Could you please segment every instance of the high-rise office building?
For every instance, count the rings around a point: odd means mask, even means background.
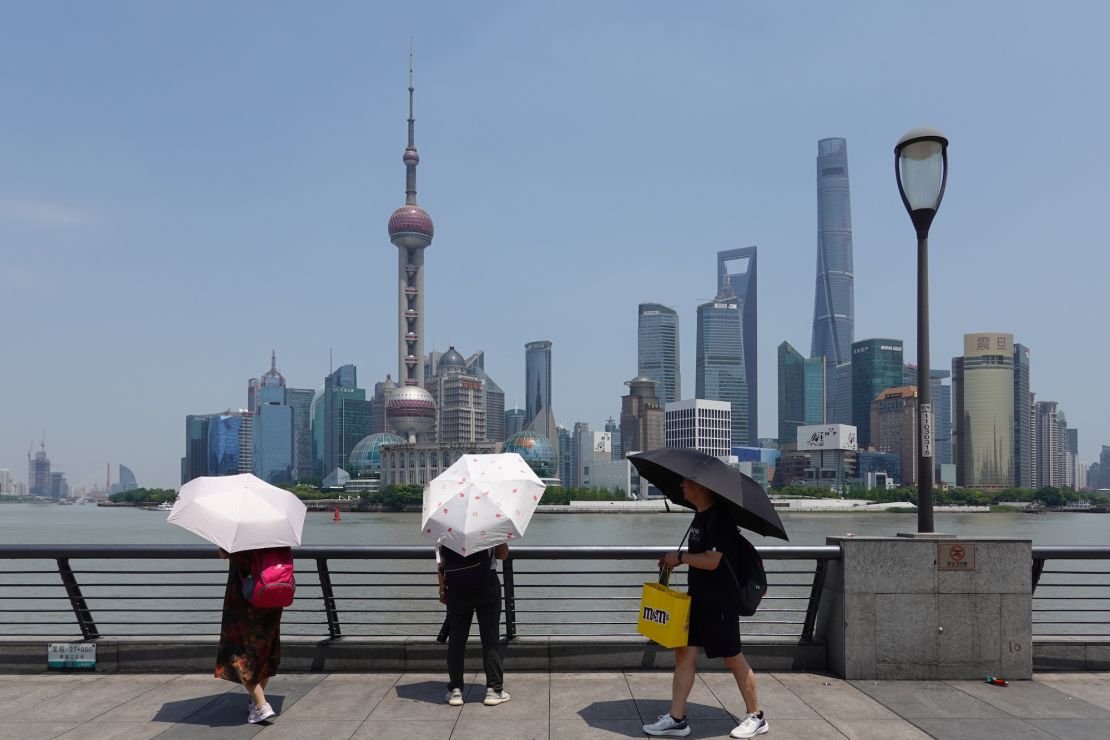
[[[523,430],[527,415],[525,410],[520,408],[507,409],[504,413],[504,425],[505,439],[509,438]]]
[[[372,401],[372,434],[391,433],[386,416],[386,402],[388,395],[397,387],[389,373],[385,380],[375,383]]]
[[[14,494],[14,487],[10,469],[0,468],[0,495],[7,496]]]
[[[853,413],[852,365],[850,361],[838,364],[834,368],[826,362],[826,368],[832,370],[827,374],[826,397],[826,414],[828,418],[828,409],[832,408],[832,417],[826,419],[826,423],[834,423],[851,425]]]
[[[804,425],[825,423],[826,364],[823,357],[805,358],[788,342],[783,341],[778,348],[778,441],[780,445],[797,442],[797,428]]]
[[[953,358],[952,383],[954,422],[953,433],[957,481],[958,485],[989,490],[1005,489],[1014,485],[1014,362],[1012,333],[976,333],[964,335],[964,355]]]
[[[1074,462],[1069,447],[1069,432],[1065,415],[1055,401],[1039,401],[1034,404],[1035,438],[1034,445],[1038,476],[1034,483],[1035,488],[1048,487],[1070,487],[1074,485]]]
[[[301,481],[313,478],[313,467],[311,421],[311,407],[316,391],[312,389],[294,388],[286,387],[286,404],[292,411],[292,444],[294,480]]]
[[[486,403],[483,380],[468,371],[465,359],[453,346],[440,356],[434,376],[429,381],[430,391],[435,401],[437,410],[435,436],[437,443],[454,444],[470,444],[486,441]]]
[[[293,446],[293,411],[286,403],[286,381],[276,367],[276,352],[272,352],[271,367],[256,383],[249,384],[249,388],[254,388],[253,471],[254,475],[271,484],[283,484],[292,482],[294,473]]]
[[[777,348],[778,394],[778,439],[780,444],[797,443],[797,428],[805,424],[805,358],[789,342],[783,341]]]
[[[901,485],[915,485],[917,481],[918,461],[918,391],[915,385],[884,389],[871,403],[870,420],[872,447],[879,452],[896,454],[900,461]]]
[[[357,387],[357,371],[354,365],[348,364],[338,368],[325,378],[324,388],[319,397],[314,400],[313,427],[314,446],[317,456],[316,477],[323,478],[337,468],[345,469],[355,445],[370,434],[372,419],[372,403],[366,399],[365,390]]]
[[[817,269],[811,357],[825,356],[830,383],[838,383],[839,378],[834,372],[837,366],[851,361],[850,351],[854,340],[854,273],[849,179],[846,140],[842,138],[827,138],[818,141],[818,154],[816,162],[817,188]],[[837,396],[850,392],[837,384],[829,389],[826,416],[837,421]]]
[[[610,434],[612,448],[611,451],[611,460],[618,460],[622,458],[622,445],[619,421],[615,420],[610,416],[605,423],[605,431]]]
[[[28,495],[38,497],[49,497],[51,492],[51,463],[45,452],[44,441],[39,451],[35,452],[34,457],[28,459]]]
[[[206,475],[217,476],[233,475],[253,472],[253,429],[254,415],[247,410],[229,411],[222,414],[212,415],[208,422],[207,447],[208,459]]]
[[[743,343],[743,332],[739,301],[726,280],[714,300],[697,306],[696,366],[695,398],[726,401],[732,404],[732,446],[746,446],[755,441],[749,438],[748,401]]]
[[[576,485],[576,463],[574,451],[574,442],[571,432],[564,426],[560,424],[556,429],[558,457],[559,463],[559,477],[562,487],[572,487]]]
[[[1030,410],[1034,406],[1030,389],[1030,353],[1028,347],[1018,343],[1013,345],[1014,391],[1014,479],[1016,487],[1031,488],[1033,484],[1033,475],[1032,448],[1034,432],[1032,427],[1033,415]]]
[[[656,303],[640,303],[638,309],[638,374],[658,381],[661,399],[666,402],[679,400],[681,393],[680,348],[679,322],[677,312],[672,308]]]
[[[217,415],[213,414],[186,415],[186,436],[185,455],[182,459],[181,481],[182,485],[198,477],[209,475],[208,460],[208,433],[210,420]]]
[[[133,471],[128,467],[122,464],[118,464],[118,482],[110,485],[108,493],[111,494],[130,491],[138,488],[137,481]]]
[[[1078,428],[1066,427],[1066,437],[1065,442],[1067,461],[1067,484],[1074,490],[1080,490],[1085,485],[1085,481],[1081,485],[1079,469],[1084,467],[1078,460]]]
[[[485,399],[485,421],[486,427],[485,440],[495,442],[502,442],[508,437],[505,433],[505,394],[498,384],[486,373],[484,366],[484,351],[479,350],[466,359],[466,368],[469,374],[480,379],[483,385],[483,391]]]
[[[945,382],[951,375],[949,370],[933,368],[930,372],[930,390],[934,421],[934,446],[935,480],[940,480],[940,466],[953,464],[952,442],[952,403],[951,386]],[[903,384],[909,386],[918,386],[918,367],[914,364],[906,364],[905,368]]]
[[[717,286],[726,280],[739,300],[740,305],[747,390],[748,438],[750,444],[754,444],[758,437],[758,345],[757,246],[743,247],[717,252]]]
[[[731,404],[727,402],[701,399],[690,399],[665,404],[664,437],[666,447],[680,449],[694,449],[709,455],[724,457],[731,454],[732,442]]]
[[[664,447],[664,410],[656,391],[657,381],[645,376],[638,376],[624,383],[629,387],[629,393],[622,397],[621,415],[620,419],[622,446],[622,454],[626,457],[632,453]]]
[[[525,428],[545,409],[552,408],[552,342],[544,340],[528,342],[525,346],[525,378],[526,414],[524,422]]]
[[[827,409],[826,400],[828,383],[827,378],[828,369],[823,357],[814,357],[804,359],[805,408],[805,425],[821,424],[826,422],[826,415]]]
[[[857,428],[857,439],[860,449],[871,447],[870,434],[871,402],[885,390],[903,385],[904,369],[902,340],[874,338],[854,342],[851,346],[851,369],[852,425]]]
[[[584,486],[583,467],[588,468],[592,458],[591,439],[591,431],[587,422],[581,421],[574,423],[571,433],[571,453],[573,457],[572,468],[572,475],[576,486]]]

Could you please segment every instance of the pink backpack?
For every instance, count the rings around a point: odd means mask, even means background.
[[[261,608],[280,608],[290,606],[293,601],[295,588],[294,569],[291,549],[287,547],[258,550],[253,554],[250,573],[243,580],[243,595],[251,605]]]

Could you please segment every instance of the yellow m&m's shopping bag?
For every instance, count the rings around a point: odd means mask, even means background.
[[[638,619],[638,633],[667,648],[673,648],[687,645],[689,628],[690,598],[688,594],[675,591],[660,583],[644,583]]]

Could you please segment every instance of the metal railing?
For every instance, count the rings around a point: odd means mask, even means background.
[[[25,636],[92,639],[117,636],[168,637],[215,635],[219,629],[223,596],[229,581],[228,566],[207,546],[0,546],[0,637]],[[283,614],[283,635],[337,639],[346,636],[369,635],[390,637],[433,636],[443,622],[444,608],[438,601],[432,548],[425,546],[298,547],[294,550],[297,584],[296,602]],[[566,547],[516,546],[501,566],[504,599],[503,630],[508,640],[520,636],[634,636],[642,583],[658,578],[655,561],[672,547]],[[768,572],[769,589],[756,616],[743,619],[745,636],[771,635],[811,641],[828,561],[841,558],[838,546],[758,548]],[[672,574],[672,586],[685,586],[685,568]]]
[[[1089,546],[1079,547],[1036,546],[1032,548],[1033,628],[1034,638],[1064,636],[1086,638],[1110,637],[1110,547]]]

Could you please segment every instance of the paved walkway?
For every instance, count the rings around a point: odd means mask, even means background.
[[[401,738],[405,740],[642,738],[640,727],[667,709],[671,674],[662,672],[619,673],[510,673],[505,684],[513,700],[496,708],[481,705],[482,686],[470,683],[463,708],[452,708],[443,703],[443,674],[283,674],[271,681],[269,696],[279,715],[268,727],[244,724],[247,702],[243,690],[229,683],[198,675],[0,675],[0,739],[79,738],[86,740],[173,738],[352,739]],[[1110,673],[1048,674],[1003,688],[972,681],[919,682],[847,681],[812,673],[760,673],[757,681],[770,724],[769,740],[844,738],[895,740],[926,737],[1013,740],[1028,738],[1104,739],[1110,736]],[[727,737],[743,707],[730,674],[706,673],[695,684],[688,712],[695,737]]]

